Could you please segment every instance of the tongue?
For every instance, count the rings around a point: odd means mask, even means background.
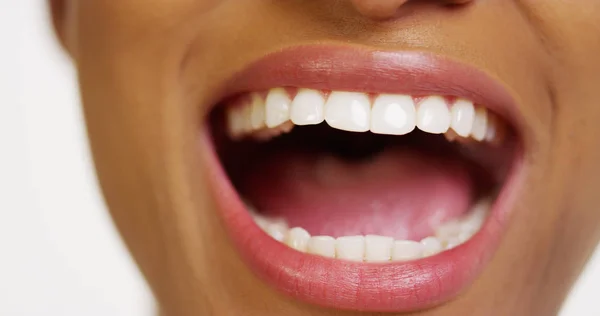
[[[403,148],[386,150],[367,160],[349,161],[326,154],[290,152],[266,157],[246,173],[240,184],[240,192],[264,215],[284,218],[291,227],[303,227],[313,235],[328,235],[333,237],[371,234],[389,236],[399,239],[419,239],[433,234],[436,226],[445,221],[458,217],[468,211],[474,195],[474,186],[465,161]]]

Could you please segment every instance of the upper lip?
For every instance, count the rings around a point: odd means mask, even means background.
[[[213,150],[208,158],[211,168],[214,193],[226,227],[240,252],[254,271],[283,292],[312,303],[336,308],[371,311],[407,311],[429,307],[449,299],[467,287],[478,275],[494,252],[507,221],[507,217],[523,175],[520,158],[517,158],[503,188],[492,209],[493,220],[486,223],[479,234],[462,246],[440,254],[413,262],[377,264],[347,262],[306,255],[295,251],[266,236],[253,222],[218,162]],[[365,50],[351,47],[317,45],[294,47],[270,54],[254,63],[236,75],[225,85],[220,97],[244,92],[264,90],[274,87],[288,86],[328,90],[358,91],[374,93],[402,93],[414,95],[428,95],[435,94],[463,97],[485,106],[505,119],[519,132],[523,124],[514,100],[505,87],[483,71],[454,60],[424,52],[409,51],[403,52]],[[210,139],[205,139],[206,146],[212,146]]]
[[[244,92],[267,90],[274,87],[293,87],[343,91],[352,91],[372,93],[397,93],[413,95],[437,95],[463,97],[487,108],[499,115],[520,133],[525,132],[524,123],[515,100],[504,85],[490,73],[451,58],[420,51],[394,51],[372,50],[334,45],[311,45],[288,48],[268,54],[233,76],[223,87],[218,99]]]

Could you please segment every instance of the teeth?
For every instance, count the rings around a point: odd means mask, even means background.
[[[253,217],[258,226],[262,229],[266,231],[268,226],[271,225],[271,221],[259,215],[253,215]]]
[[[313,125],[322,123],[324,120],[324,111],[325,99],[323,95],[320,91],[308,89],[299,89],[296,96],[292,102],[290,112],[290,118],[295,125]]]
[[[370,262],[380,262],[389,261],[391,258],[391,252],[394,241],[393,238],[389,237],[372,235],[367,235],[365,238],[365,261]]]
[[[424,252],[424,246],[420,243],[415,241],[403,240],[398,240],[400,241],[395,241],[393,246],[392,253],[392,261],[407,261],[417,259],[422,257]]]
[[[423,131],[434,134],[440,134],[444,133],[449,129],[451,121],[451,115],[445,100],[440,96],[431,96],[422,101],[417,112],[417,127]]]
[[[444,132],[444,136],[449,142],[453,142],[457,140],[460,136],[456,134],[456,132],[451,129],[449,129],[445,134]]]
[[[244,130],[244,121],[241,115],[241,111],[239,106],[232,106],[227,109],[227,116],[228,132],[229,136],[233,139],[238,139],[243,134]]]
[[[284,133],[288,133],[293,129],[294,125],[291,121],[287,121],[282,124],[272,128],[268,128],[260,130],[252,134],[251,136],[254,140],[261,141],[267,141],[271,139]]]
[[[296,227],[288,230],[288,226],[285,220],[277,218],[268,218],[258,214],[251,205],[246,206],[259,227],[275,239],[296,250],[327,257],[351,261],[379,262],[398,261],[408,261],[435,255],[439,252],[457,247],[468,240],[479,231],[488,215],[491,205],[491,200],[485,199],[475,204],[469,214],[461,219],[453,220],[440,225],[435,232],[435,236],[426,237],[420,241],[396,240],[390,237],[373,235],[361,236],[343,236],[336,239],[330,236],[311,236],[304,228]]]
[[[283,223],[272,223],[268,225],[267,224],[265,231],[272,237],[276,240],[282,242],[283,242],[288,229],[287,225]]]
[[[401,135],[407,134],[413,131],[416,125],[416,112],[414,102],[411,96],[403,95],[399,95],[381,94],[375,100],[371,115],[371,131],[378,134]]]
[[[365,236],[346,236],[337,238],[336,243],[336,250],[337,258],[342,259],[353,261],[363,261],[365,253]]]
[[[325,121],[332,127],[337,129],[355,132],[364,132],[369,130],[371,111],[369,98],[366,94],[351,92],[332,92],[329,97],[325,105]]]
[[[464,219],[461,224],[461,230],[468,233],[472,235],[480,229],[488,215],[489,211],[491,207],[491,203],[488,199],[477,203],[474,207],[469,216]]]
[[[334,258],[336,250],[336,241],[333,237],[329,236],[314,236],[309,239],[307,247],[307,252],[313,254],[319,255],[321,256]]]
[[[252,104],[251,102],[249,103],[244,105],[240,110],[240,115],[243,119],[242,129],[244,133],[249,133],[253,131],[252,124]]]
[[[463,243],[458,238],[454,238],[449,240],[445,243],[445,248],[443,249],[447,250],[452,249],[458,246]]]
[[[309,233],[304,229],[299,227],[295,227],[288,231],[284,239],[284,243],[288,246],[299,251],[306,252],[308,243],[311,237]]]
[[[472,131],[471,135],[475,140],[480,141],[484,140],[486,135],[487,129],[487,110],[483,107],[478,106],[475,110],[475,117]]]
[[[430,256],[438,253],[442,251],[443,249],[442,244],[438,238],[432,236],[431,237],[427,237],[422,240],[420,242],[423,246],[423,252],[424,256]]]
[[[270,90],[267,96],[266,101],[266,127],[272,128],[282,124],[286,122],[290,119],[290,112],[291,100],[287,92],[282,88],[275,88]]]
[[[408,261],[432,256],[440,252],[457,247],[468,240],[479,231],[488,215],[492,202],[486,199],[475,204],[469,214],[462,218],[444,223],[436,229],[435,236],[426,237],[420,241],[402,240],[395,240],[391,237],[373,235],[361,236],[346,236],[335,238],[328,236],[311,236],[304,228],[296,227],[288,230],[288,226],[284,219],[268,218],[258,214],[250,205],[248,209],[258,226],[275,239],[298,251],[326,257],[359,262],[371,262]]]
[[[506,132],[505,127],[502,123],[498,117],[490,112],[487,112],[487,129],[485,137],[485,141],[491,143],[495,145],[500,144],[504,140],[505,132]]]
[[[251,96],[252,100],[251,107],[251,117],[250,121],[251,123],[251,127],[254,131],[263,128],[265,125],[265,103],[262,97],[257,93],[253,93]]]
[[[475,117],[475,109],[473,104],[471,101],[460,99],[453,104],[451,112],[452,117],[451,126],[454,131],[460,136],[465,137],[469,137],[472,130]]]
[[[461,232],[462,230],[462,226],[460,222],[458,221],[451,221],[440,226],[436,231],[436,237],[440,240],[450,240],[457,237]]]
[[[443,134],[448,140],[464,143],[468,140],[484,141],[494,144],[500,144],[504,139],[506,127],[498,117],[483,107],[474,105],[472,101],[458,98],[449,109],[446,99],[441,96],[429,96],[424,98],[417,107],[412,96],[399,94],[382,94],[375,96],[373,104],[368,93],[331,91],[326,98],[327,92],[311,89],[298,89],[293,100],[285,88],[274,88],[265,93],[254,92],[232,104],[226,111],[227,131],[230,137],[235,140],[248,137],[261,141],[268,140],[290,130],[294,125],[315,125],[326,121],[332,128],[354,132],[363,132],[370,131],[377,134],[402,135],[412,132],[416,127],[425,132],[435,134]]]

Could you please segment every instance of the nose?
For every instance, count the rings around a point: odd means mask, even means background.
[[[410,1],[424,1],[422,0],[350,0],[358,12],[368,18],[377,20],[388,19],[393,17],[398,11],[400,7]],[[466,4],[475,0],[436,0],[443,4]]]

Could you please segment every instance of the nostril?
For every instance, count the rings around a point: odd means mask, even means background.
[[[353,5],[359,13],[371,19],[387,19],[393,17],[396,13],[399,8],[410,0],[351,0]]]
[[[389,19],[395,16],[401,6],[411,1],[416,1],[414,0],[351,0],[352,3],[356,10],[362,15],[370,19],[381,20]],[[452,5],[464,5],[475,0],[434,0],[441,4]]]
[[[472,2],[474,2],[474,0],[444,0],[445,4],[452,5],[463,5]]]

